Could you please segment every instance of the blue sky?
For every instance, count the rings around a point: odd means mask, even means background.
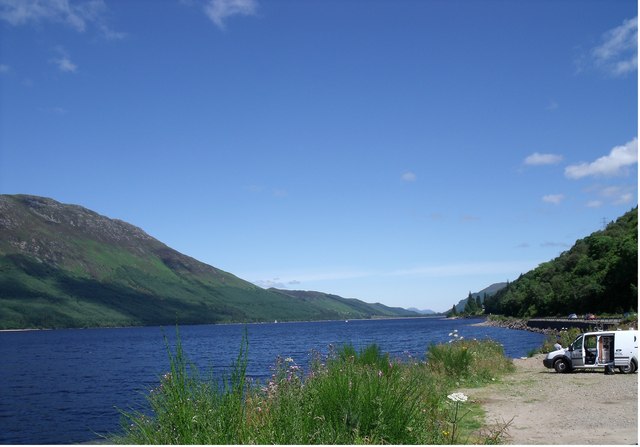
[[[352,1],[164,0],[150,1],[0,0],[0,193],[43,195],[130,222],[177,250],[265,287],[316,290],[393,306],[446,310],[468,294],[500,281],[510,280],[569,249],[572,244],[637,205],[637,3],[633,1]]]

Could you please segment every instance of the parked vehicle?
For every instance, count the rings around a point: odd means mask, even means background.
[[[574,313],[573,313],[569,315],[568,318],[569,319],[578,319],[577,315]]]
[[[633,330],[619,331],[609,331],[589,332],[579,335],[569,347],[550,352],[543,361],[544,367],[553,368],[560,373],[564,373],[579,369],[586,369],[603,368],[607,366],[614,366],[621,372],[627,374],[635,372],[638,367],[638,330]]]
[[[584,319],[587,320],[595,320],[596,318],[596,316],[595,315],[591,313],[588,313],[584,315]]]

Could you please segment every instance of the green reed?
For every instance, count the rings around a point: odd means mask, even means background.
[[[446,396],[464,381],[465,385],[486,383],[509,369],[510,361],[504,357],[500,346],[492,342],[459,342],[429,347],[426,363],[412,359],[392,359],[374,344],[358,351],[350,344],[330,351],[326,357],[316,353],[306,373],[293,358],[277,358],[271,378],[263,383],[252,384],[246,377],[248,343],[245,334],[232,373],[217,381],[213,377],[201,378],[196,368],[185,357],[179,337],[174,352],[168,349],[171,370],[160,379],[160,384],[148,396],[153,415],[137,413],[124,414],[122,435],[111,438],[113,442],[131,444],[446,444],[451,442],[451,407]],[[498,357],[492,360],[483,359],[487,355]],[[475,444],[483,439],[470,438]]]

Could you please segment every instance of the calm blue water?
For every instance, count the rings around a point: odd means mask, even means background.
[[[120,415],[119,410],[144,409],[146,392],[157,385],[159,376],[168,370],[168,360],[163,335],[167,336],[172,347],[175,339],[175,328],[145,327],[139,328],[4,332],[0,336],[0,444],[65,444],[85,442],[99,438],[99,434],[113,433],[119,431]],[[258,379],[269,377],[270,369],[278,355],[293,358],[297,363],[305,366],[313,349],[326,355],[330,344],[337,346],[350,342],[358,349],[374,342],[394,357],[409,354],[422,359],[429,344],[449,341],[448,333],[455,329],[466,338],[490,338],[502,343],[508,356],[519,357],[542,344],[542,334],[491,327],[471,326],[480,320],[448,320],[433,318],[415,319],[264,324],[183,326],[179,329],[185,353],[204,373],[212,369],[216,374],[228,369],[237,356],[243,332],[247,327],[249,342],[248,376]]]

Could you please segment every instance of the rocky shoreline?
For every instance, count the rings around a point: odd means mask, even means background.
[[[523,330],[538,333],[545,334],[555,334],[559,331],[549,328],[541,329],[543,328],[534,328],[527,325],[527,320],[513,318],[502,320],[487,319],[481,323],[477,323],[478,326],[484,326],[499,327],[517,330]]]

